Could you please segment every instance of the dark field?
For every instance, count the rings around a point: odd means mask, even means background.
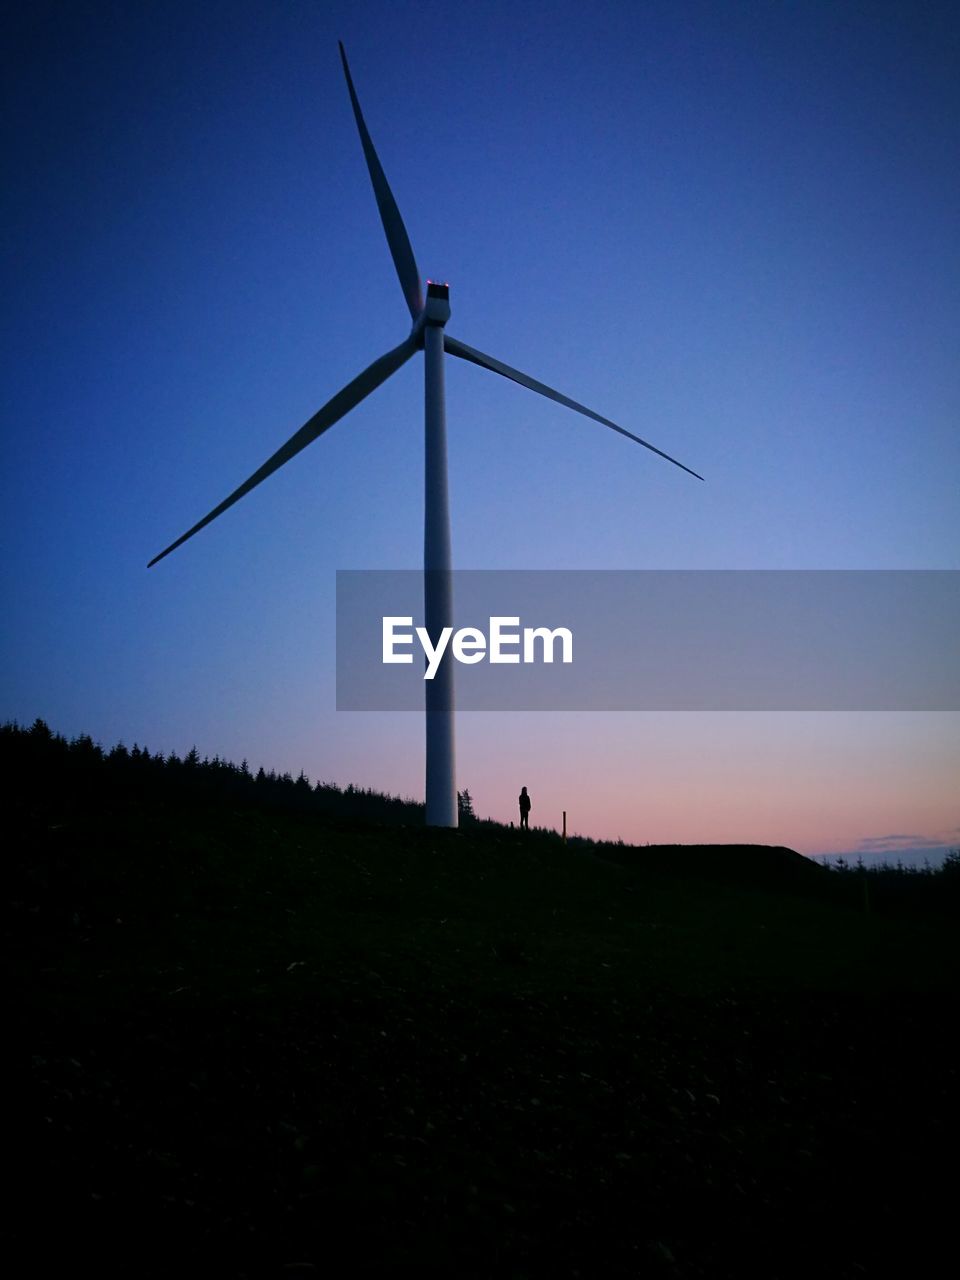
[[[21,784],[12,806],[8,1056],[16,1071],[10,1097],[7,1253],[26,1257],[30,1274],[273,1276],[307,1275],[794,1277],[929,1276],[952,1221],[958,1129],[956,1059],[949,1046],[956,1018],[956,915],[871,912],[837,894],[833,875],[784,850],[573,848],[550,836],[481,825],[456,834],[159,798],[92,787],[44,800]]]

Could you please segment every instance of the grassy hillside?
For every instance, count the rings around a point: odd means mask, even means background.
[[[82,1264],[102,1275],[312,1275],[789,1277],[882,1275],[894,1263],[908,1275],[930,1274],[937,1235],[950,1221],[949,1169],[958,1134],[956,1061],[948,1049],[956,1013],[956,921],[948,912],[923,918],[865,914],[857,902],[834,901],[829,873],[785,849],[641,849],[563,846],[555,837],[484,826],[454,833],[263,809],[115,786],[72,787],[49,772],[33,787],[25,765],[9,811],[11,1051],[16,1077],[11,1146],[15,1183],[8,1248],[28,1248],[33,1271]]]

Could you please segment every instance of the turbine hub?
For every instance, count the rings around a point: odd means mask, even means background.
[[[449,301],[449,284],[437,282],[427,280],[427,294],[423,314],[425,324],[443,327],[450,318],[451,311]]]

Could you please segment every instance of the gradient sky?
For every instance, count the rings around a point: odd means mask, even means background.
[[[447,362],[454,558],[460,568],[959,568],[960,9],[949,3],[485,3],[168,3],[35,3],[8,14],[3,53],[3,646],[0,716],[181,753],[188,749],[422,797],[422,717],[334,712],[335,569],[418,567],[422,554],[422,360],[415,360],[285,469],[152,571],[145,563],[235,487],[330,396],[410,328],[365,170],[336,49],[343,38],[365,114],[424,273],[451,281],[452,333],[596,408],[702,472],[704,485],[610,432],[468,364]],[[768,841],[813,853],[960,845],[960,717],[950,714],[470,714],[458,718],[458,773],[481,814],[510,819],[521,783],[534,797],[534,820],[628,841]]]

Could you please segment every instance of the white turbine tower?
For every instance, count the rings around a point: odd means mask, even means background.
[[[252,475],[200,521],[148,563],[150,568],[229,508],[349,412],[422,348],[425,356],[425,476],[424,609],[426,628],[434,645],[444,626],[452,626],[452,567],[448,489],[443,356],[445,352],[495,372],[584,415],[647,448],[697,478],[702,477],[653,445],[559,392],[444,333],[450,314],[448,285],[428,282],[425,302],[421,290],[420,278],[408,235],[364,121],[342,44],[340,52],[350,98],[384,230],[412,321],[411,331],[403,342],[380,357],[342,389]],[[457,827],[458,821],[455,773],[453,664],[448,660],[441,663],[434,679],[426,682],[426,823],[435,827]]]

